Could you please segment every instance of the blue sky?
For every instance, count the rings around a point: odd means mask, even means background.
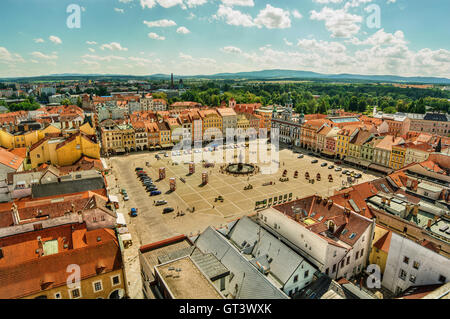
[[[91,73],[147,75],[156,73],[195,74],[211,74],[221,72],[236,72],[278,68],[333,73],[386,74],[410,76],[450,76],[449,12],[450,4],[449,0],[433,0],[433,5],[423,0],[69,0],[2,0],[0,14],[0,77],[31,76],[58,73]],[[81,28],[68,28],[66,21],[69,15],[66,10],[71,3],[81,7]],[[367,21],[371,19],[374,10],[380,10],[380,25],[368,25]]]

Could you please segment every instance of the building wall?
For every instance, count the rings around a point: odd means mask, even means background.
[[[382,285],[394,293],[398,293],[405,290],[411,286],[442,284],[450,281],[450,262],[447,258],[433,251],[395,233],[392,233],[392,236],[387,260]],[[445,282],[439,281],[440,276],[445,276]],[[414,262],[418,262],[418,270],[415,266]],[[405,262],[405,257],[408,257],[408,263]]]
[[[14,137],[13,135],[6,131],[2,130],[0,130],[0,143],[2,147],[9,149],[15,148]]]
[[[295,293],[310,284],[313,278],[313,274],[315,273],[316,269],[306,261],[303,261],[295,271],[284,285],[282,289],[285,294],[290,296],[291,294]],[[294,280],[297,279],[297,281]]]
[[[99,299],[97,298],[107,299],[115,290],[120,289],[124,291],[125,287],[124,278],[122,270],[116,270],[111,272],[110,272],[93,277],[84,279],[80,283],[81,291],[81,295],[79,299]],[[63,286],[54,288],[37,293],[29,296],[23,297],[23,299],[33,299],[37,297],[45,296],[49,299],[56,299],[55,294],[57,293],[61,294],[61,299],[72,299],[70,293],[70,289],[65,285]],[[98,292],[94,292],[94,283],[101,280],[102,284],[102,290]],[[119,276],[120,281],[118,285],[113,285],[112,280],[113,276]]]

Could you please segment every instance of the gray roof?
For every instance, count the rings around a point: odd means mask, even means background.
[[[229,274],[231,272],[212,254],[205,254],[201,252],[197,247],[191,254],[191,258],[208,277],[211,281],[215,281],[217,279]]]
[[[196,239],[196,246],[205,254],[211,253],[232,273],[230,283],[230,292],[238,299],[288,299],[287,295],[277,288],[244,257],[226,238],[210,226]]]
[[[307,261],[300,255],[248,217],[242,217],[230,231],[228,235],[231,241],[235,243],[239,249],[243,249],[242,244],[245,240],[249,244],[254,247],[251,252],[252,256],[258,259],[260,256],[265,256],[267,260],[272,259],[270,263],[270,273],[280,281],[283,285],[287,282],[294,272],[303,262],[307,263]],[[260,263],[265,261],[263,260],[259,260]]]
[[[35,198],[73,193],[88,191],[97,190],[105,188],[103,177],[95,177],[97,178],[83,179],[78,180],[56,183],[44,184],[32,185],[32,197]]]

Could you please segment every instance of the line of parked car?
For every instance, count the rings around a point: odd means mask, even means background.
[[[356,173],[353,171],[345,170],[343,171],[341,167],[336,167],[333,165],[329,165],[329,167],[327,162],[325,162],[321,164],[321,167],[326,167],[327,165],[329,170],[333,169],[337,172],[339,172],[341,171],[343,172],[341,174],[350,176],[358,179],[362,177],[362,174],[358,173]],[[319,160],[318,159],[314,159],[310,162],[313,164],[315,164],[319,162]],[[299,154],[297,157],[300,159],[304,158],[304,156],[303,154]],[[312,153],[308,153],[308,155],[313,156],[314,154]],[[341,164],[341,162],[336,162],[336,164]]]
[[[162,193],[153,182],[153,181],[147,174],[143,169],[144,168],[137,167],[135,170],[138,177],[149,194],[151,196],[157,196],[162,194]],[[167,204],[168,202],[165,200],[158,200],[156,201],[155,202],[155,206],[162,206]],[[163,209],[163,214],[169,213],[174,211],[174,209],[169,207],[167,207]]]

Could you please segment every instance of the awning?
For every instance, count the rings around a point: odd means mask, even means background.
[[[321,153],[328,155],[334,156],[335,154],[335,153],[331,151],[323,150]]]
[[[126,221],[124,215],[121,213],[117,212],[117,216],[116,223],[119,225],[126,225]]]
[[[393,171],[393,169],[382,166],[375,164],[371,164],[367,167],[370,169],[371,169],[382,172],[387,174],[391,174]]]
[[[119,203],[118,197],[114,195],[109,195],[108,197],[111,202],[115,203]]]
[[[362,166],[367,167],[372,164],[370,163],[372,162],[364,160],[352,157],[346,157],[344,160],[344,162],[348,162],[354,164]]]
[[[125,149],[121,148],[117,149],[115,149],[115,152],[118,153],[125,153],[126,152]]]
[[[122,241],[131,240],[132,240],[132,237],[130,233],[125,233],[127,234],[120,234],[120,237]]]
[[[168,144],[162,144],[161,147],[163,148],[172,147],[175,145],[172,143]]]

